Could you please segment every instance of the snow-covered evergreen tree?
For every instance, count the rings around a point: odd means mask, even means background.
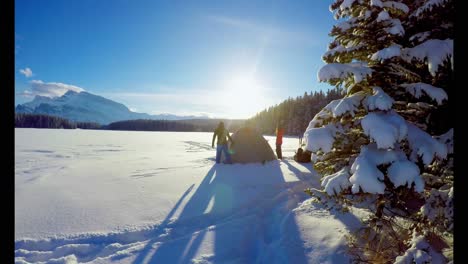
[[[373,215],[366,223],[367,244],[355,237],[351,244],[355,249],[361,246],[363,250],[354,252],[357,259],[368,261],[382,260],[409,263],[426,260],[449,259],[450,241],[453,228],[452,208],[453,190],[453,129],[448,117],[448,100],[453,89],[453,28],[454,6],[451,0],[410,0],[396,1],[374,0],[337,0],[329,7],[338,21],[329,34],[334,38],[323,58],[327,64],[318,71],[318,79],[346,89],[347,93],[344,98],[332,101],[313,118],[304,134],[306,149],[313,152],[314,168],[323,174],[322,185],[327,198],[332,198],[340,204],[355,205],[366,200]],[[371,244],[386,238],[388,247],[385,251],[383,244]],[[324,197],[321,191],[307,190],[312,195]],[[378,250],[380,254],[371,254],[372,250]],[[384,259],[372,259],[378,256]]]

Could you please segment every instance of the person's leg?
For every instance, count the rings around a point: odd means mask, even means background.
[[[278,159],[282,159],[282,156],[281,145],[277,144],[276,147],[276,151],[277,157]]]
[[[221,159],[221,157],[222,145],[217,145],[216,150],[216,163],[220,163]]]
[[[226,144],[223,145],[223,150],[225,158],[225,163],[226,163],[230,164],[231,162],[231,157],[228,149],[228,145]]]

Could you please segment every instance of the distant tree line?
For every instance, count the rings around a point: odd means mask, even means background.
[[[83,129],[97,129],[101,128],[101,124],[90,122],[74,122],[67,119],[55,116],[41,114],[37,114],[15,113],[15,127],[24,128],[51,128],[74,129],[78,128]]]
[[[274,134],[278,122],[282,120],[285,134],[292,135],[299,135],[303,134],[309,123],[318,112],[326,105],[333,100],[342,98],[344,96],[343,89],[335,88],[329,90],[325,93],[321,91],[310,93],[305,92],[303,96],[299,96],[294,99],[291,97],[281,103],[264,110],[258,113],[253,117],[245,121],[247,125],[254,127],[262,134]]]
[[[181,123],[191,124],[196,128],[192,131],[203,132],[213,132],[221,121],[224,122],[225,127],[231,132],[236,132],[239,128],[243,126],[245,122],[245,119],[190,119],[186,120],[178,120],[174,122]]]
[[[325,93],[321,91],[310,93],[305,92],[303,96],[299,96],[295,98],[289,98],[281,103],[264,110],[258,113],[252,118],[245,120],[213,119],[171,120],[155,120],[143,119],[119,121],[104,125],[92,122],[76,122],[60,117],[42,114],[37,114],[15,113],[15,127],[30,128],[53,128],[76,129],[74,128],[89,129],[125,130],[132,131],[187,131],[210,132],[214,131],[219,122],[223,121],[230,132],[234,132],[243,125],[247,125],[256,128],[261,134],[274,134],[278,121],[282,121],[285,129],[285,133],[289,135],[301,135],[305,130],[315,114],[331,101],[343,97],[342,89],[334,88]]]
[[[195,131],[196,129],[193,124],[183,123],[170,120],[158,120],[140,119],[135,120],[131,120],[119,121],[111,123],[103,127],[104,129],[113,130],[122,130],[143,131]]]

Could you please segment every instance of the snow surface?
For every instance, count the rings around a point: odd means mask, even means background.
[[[215,150],[211,148],[211,133],[181,132],[141,132],[77,130],[31,129],[15,128],[15,263],[286,263],[344,263],[350,261],[345,253],[345,235],[359,227],[359,219],[352,213],[336,213],[311,202],[311,198],[303,192],[308,187],[320,188],[320,180],[310,164],[298,164],[291,158],[298,146],[298,138],[284,137],[283,152],[285,160],[254,164],[214,165]],[[274,147],[275,137],[265,136],[269,143]]]

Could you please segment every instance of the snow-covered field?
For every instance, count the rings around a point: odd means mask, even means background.
[[[284,161],[272,161],[265,164],[231,165],[214,163],[215,150],[211,148],[212,133],[180,132],[136,132],[114,131],[28,129],[15,128],[15,263],[74,263],[79,262],[108,263],[347,263],[344,234],[360,225],[358,218],[352,214],[333,213],[312,201],[303,191],[307,187],[318,187],[320,182],[311,165],[297,163],[291,158],[298,146],[298,138],[284,138],[283,149]],[[274,150],[274,137],[265,136],[267,139]]]

